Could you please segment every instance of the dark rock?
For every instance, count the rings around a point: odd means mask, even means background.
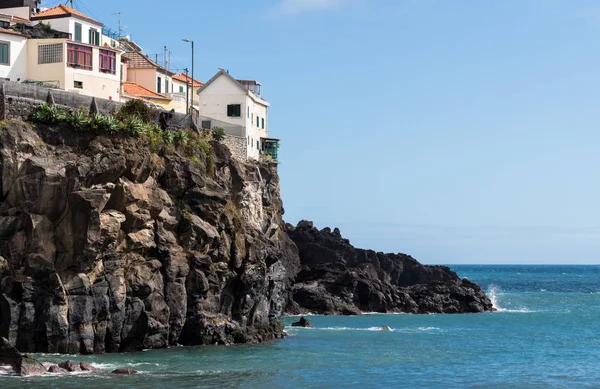
[[[58,364],[58,368],[59,367],[69,372],[78,372],[82,371],[82,369],[79,364],[69,360],[70,361],[65,361]]]
[[[386,254],[354,248],[347,239],[343,239],[338,229],[331,231],[328,227],[320,231],[310,221],[300,221],[296,227],[287,224],[287,232],[299,249],[302,270],[297,274],[293,288],[293,299],[286,310],[291,313],[313,312],[323,314],[353,314],[357,311],[370,312],[447,313],[474,313],[494,310],[491,302],[479,286],[467,280],[462,280],[446,266],[424,266],[406,254]]]
[[[382,331],[391,331],[391,328],[388,326],[381,326],[380,329]]]
[[[82,371],[89,371],[91,372],[99,370],[87,362],[83,361],[81,362],[80,363],[80,367]]]
[[[46,368],[34,358],[22,354],[13,346],[10,343],[6,338],[0,338],[0,364],[6,365],[10,365],[17,374],[21,376],[39,376],[46,373]]]
[[[200,154],[191,161],[182,147],[156,155],[142,139],[122,135],[106,136],[84,131],[75,131],[65,125],[45,126],[9,121],[0,133],[0,187],[3,199],[0,208],[0,336],[6,336],[10,344],[24,352],[83,354],[126,351],[182,345],[254,343],[281,338],[285,332],[279,320],[289,300],[292,282],[300,267],[297,248],[284,231],[283,210],[276,167],[257,163],[242,163],[233,159],[226,146],[213,142],[211,156]]]
[[[68,371],[64,369],[59,367],[58,365],[53,365],[49,367],[47,371],[48,373],[61,374],[66,374],[67,372]]]
[[[301,317],[299,321],[292,323],[292,326],[295,327],[301,327],[310,328],[314,328],[313,326],[308,320],[303,317]]]
[[[111,372],[111,374],[126,375],[131,375],[138,374],[138,372],[136,370],[128,368],[120,368]]]

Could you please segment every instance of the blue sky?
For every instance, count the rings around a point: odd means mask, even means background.
[[[118,11],[126,30],[150,55],[161,53],[164,44],[173,52],[172,68],[190,66],[190,47],[180,39],[186,37],[196,41],[196,78],[207,80],[222,66],[238,78],[256,79],[263,83],[263,94],[270,102],[270,135],[282,138],[280,174],[287,222],[311,219],[320,227],[337,226],[356,246],[410,254],[425,263],[600,263],[600,183],[597,171],[600,166],[600,2],[589,0],[242,0],[214,1],[102,0],[102,6],[91,0],[74,0],[77,8],[116,28]],[[57,0],[45,0],[45,6],[58,4]]]

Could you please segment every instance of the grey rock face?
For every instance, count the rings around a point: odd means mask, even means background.
[[[183,152],[157,155],[151,152],[142,139],[96,136],[63,127],[34,126],[11,121],[0,132],[0,239],[0,335],[23,352],[74,353],[102,353],[166,347],[172,345],[228,344],[238,342],[260,342],[284,336],[279,319],[289,298],[292,280],[300,268],[297,249],[285,232],[277,172],[271,166],[241,163],[232,159],[228,148],[213,142],[214,157],[212,161],[201,155],[191,161]],[[73,364],[58,367],[69,371],[82,368]]]

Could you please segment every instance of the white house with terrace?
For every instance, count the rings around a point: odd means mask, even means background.
[[[262,86],[259,82],[252,80],[238,80],[234,78],[225,70],[221,70],[198,90],[199,104],[199,112],[202,129],[211,129],[215,127],[222,127],[227,135],[237,138],[239,144],[243,144],[245,150],[246,158],[257,160],[264,156],[270,156],[277,163],[277,150],[279,146],[279,139],[268,137],[268,109],[270,105],[262,96],[261,90]]]

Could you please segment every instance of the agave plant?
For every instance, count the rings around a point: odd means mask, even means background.
[[[170,145],[174,143],[177,135],[175,131],[168,130],[163,133],[163,137],[165,144]]]
[[[119,121],[115,118],[112,116],[106,116],[105,119],[104,126],[105,124],[104,130],[111,133],[116,133],[119,129]]]
[[[104,131],[107,127],[107,117],[98,113],[93,113],[90,117],[90,125],[93,130],[98,131]]]
[[[90,120],[88,116],[85,112],[81,110],[74,111],[68,120],[70,122],[71,126],[75,128],[75,129],[82,130],[86,129],[89,125],[90,124]]]
[[[220,141],[224,139],[225,137],[225,130],[221,127],[214,127],[212,130],[212,138],[217,141]]]
[[[138,116],[132,115],[134,116],[128,116],[122,123],[122,127],[123,131],[135,136],[137,136],[144,131],[144,123]]]
[[[44,103],[34,109],[30,114],[30,120],[37,123],[54,124],[67,120],[68,117],[65,111],[58,107],[54,105],[49,105]]]
[[[187,145],[189,141],[189,134],[185,131],[177,131],[175,135],[175,140],[177,144],[182,145]]]

